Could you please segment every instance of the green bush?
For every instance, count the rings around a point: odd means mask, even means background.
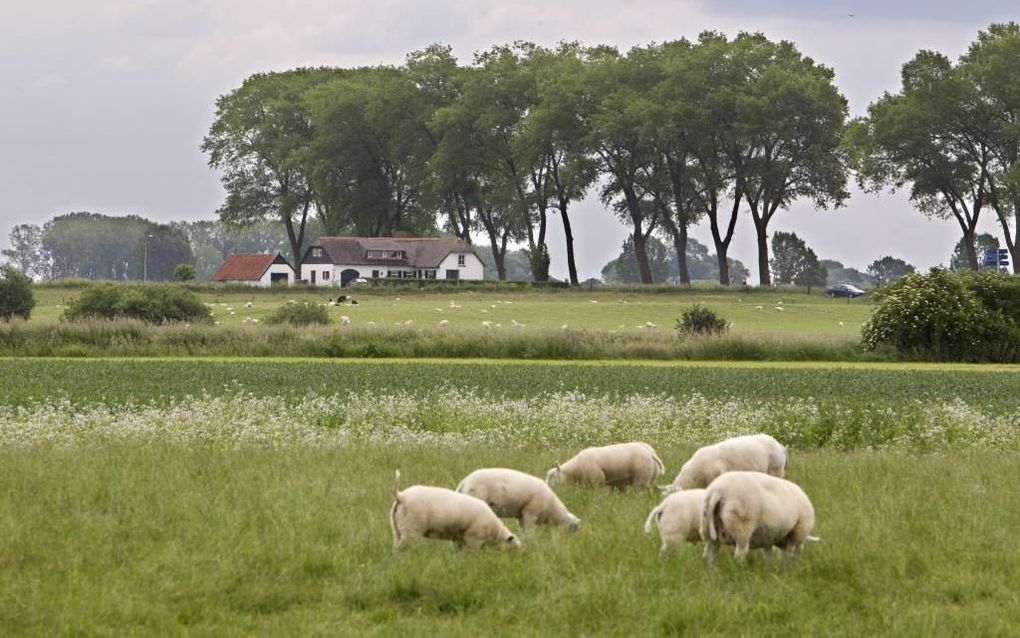
[[[304,302],[288,302],[266,317],[265,323],[272,324],[289,324],[298,326],[319,325],[325,325],[330,323],[329,315],[325,307],[314,303]]]
[[[196,279],[197,273],[195,266],[191,264],[178,264],[174,270],[174,280],[180,282],[192,281]]]
[[[728,326],[727,321],[710,309],[700,304],[695,304],[682,311],[681,317],[677,322],[676,328],[681,334],[696,335],[720,335],[726,333]]]
[[[0,319],[10,320],[14,318],[29,319],[31,312],[35,305],[34,297],[31,286],[31,279],[16,269],[10,266],[0,267]]]
[[[1012,282],[1001,281],[995,274],[989,277],[974,273],[954,273],[936,268],[925,274],[908,274],[887,287],[881,295],[880,303],[862,329],[863,345],[872,350],[887,348],[897,351],[901,355],[940,360],[1009,362],[1020,360],[1020,314],[1013,314],[1012,306],[1014,302]]]
[[[133,286],[105,283],[87,287],[79,297],[70,303],[62,317],[69,322],[89,319],[116,319],[123,318],[136,319],[149,323],[161,323],[191,321],[209,321],[210,315],[209,310],[193,292],[174,286]]]

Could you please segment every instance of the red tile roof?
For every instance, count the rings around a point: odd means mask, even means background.
[[[231,254],[213,276],[213,281],[256,281],[260,280],[268,268],[277,258],[279,254]]]

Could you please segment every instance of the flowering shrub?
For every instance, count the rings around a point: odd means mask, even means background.
[[[1020,330],[1015,322],[1004,315],[1000,309],[988,306],[968,283],[967,276],[955,274],[941,269],[933,269],[927,274],[908,274],[886,289],[877,308],[862,328],[863,345],[870,350],[890,348],[902,354],[942,360],[973,361],[1020,361]]]
[[[19,407],[0,407],[0,447],[46,445],[62,447],[151,443],[199,444],[229,448],[315,446],[324,447],[369,443],[457,446],[467,444],[528,447],[578,447],[627,440],[645,440],[655,445],[696,447],[736,435],[765,432],[796,449],[896,449],[923,452],[983,449],[1020,451],[1020,412],[990,415],[959,399],[911,401],[895,408],[825,403],[811,398],[779,401],[711,399],[697,393],[682,397],[663,394],[613,396],[566,391],[516,399],[482,394],[469,390],[441,387],[424,393],[400,392],[385,394],[363,391],[329,395],[309,395],[293,403],[278,397],[265,398],[242,392],[227,397],[183,397],[164,405],[76,405],[67,400],[45,401]]]

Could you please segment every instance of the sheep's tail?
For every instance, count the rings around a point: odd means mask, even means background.
[[[722,496],[717,492],[712,491],[706,496],[703,514],[703,520],[707,528],[708,535],[708,539],[715,541],[719,540],[719,535],[716,524],[720,509],[723,503]]]
[[[644,527],[645,534],[650,534],[652,530],[653,526],[657,525],[663,512],[663,505],[661,504],[653,509],[646,520]]]
[[[809,536],[811,535],[807,536],[805,540],[811,542],[820,542],[822,539],[820,537],[814,536]]]
[[[652,455],[653,460],[657,467],[660,475],[664,474],[665,468],[663,462],[653,450]]]
[[[398,468],[395,472],[395,480],[393,490],[393,494],[395,501],[395,505],[401,503],[401,495],[399,489],[399,483],[401,474]]]

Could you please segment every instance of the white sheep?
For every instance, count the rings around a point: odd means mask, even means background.
[[[572,531],[579,526],[581,519],[571,513],[548,485],[539,478],[516,470],[501,468],[487,468],[477,470],[468,475],[456,488],[457,492],[473,496],[486,502],[499,517],[517,518],[523,530],[528,530],[536,524],[565,525]]]
[[[551,485],[567,481],[596,486],[648,488],[653,487],[657,478],[664,472],[664,465],[654,450],[649,444],[641,442],[631,442],[600,447],[594,447],[585,449],[563,464],[556,463],[555,467],[547,471],[546,482]]]
[[[787,450],[772,437],[764,434],[758,434],[731,438],[715,444],[698,449],[682,467],[672,484],[659,487],[665,495],[676,491],[707,487],[717,477],[727,471],[756,471],[783,478],[788,462]]]
[[[340,322],[342,326],[347,326],[351,324],[351,320],[349,316],[344,315],[340,317]]]
[[[758,472],[737,471],[725,473],[713,481],[706,491],[701,526],[701,535],[705,543],[704,558],[707,564],[712,565],[720,544],[735,545],[735,557],[742,560],[750,549],[770,550],[778,546],[788,559],[799,555],[805,542],[820,540],[810,535],[815,521],[814,509],[808,497],[800,487],[790,481]]]
[[[652,527],[657,525],[662,543],[660,553],[664,555],[675,550],[677,545],[683,542],[701,542],[700,528],[706,489],[693,489],[670,494],[657,506],[651,511],[645,523],[645,534],[651,533]]]
[[[394,501],[390,510],[390,521],[394,539],[394,549],[399,550],[419,538],[427,538],[453,541],[458,548],[477,548],[488,545],[509,545],[519,549],[522,543],[505,525],[485,502],[475,497],[438,487],[415,485],[400,492],[399,484],[400,473],[398,469],[393,490]]]

